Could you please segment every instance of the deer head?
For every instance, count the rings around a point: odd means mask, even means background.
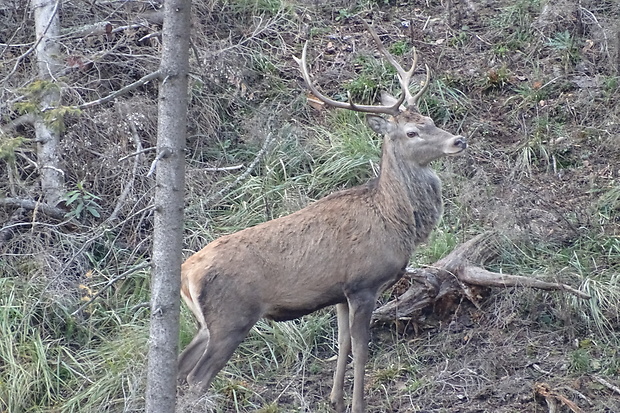
[[[416,94],[412,95],[410,89],[410,84],[418,62],[418,56],[414,47],[413,54],[413,62],[411,67],[407,72],[387,50],[372,27],[362,20],[375,42],[379,50],[396,70],[402,93],[398,99],[384,91],[381,96],[382,106],[354,104],[349,97],[349,102],[342,102],[331,99],[318,90],[312,81],[307,68],[307,42],[304,46],[301,59],[293,57],[300,67],[304,79],[313,95],[328,106],[361,112],[368,113],[367,120],[370,127],[376,132],[387,138],[385,144],[389,147],[393,146],[399,154],[399,158],[410,161],[420,166],[426,166],[432,161],[441,157],[458,154],[464,150],[467,146],[465,138],[461,136],[456,136],[437,127],[431,118],[420,114],[418,107],[418,102],[430,85],[430,68],[426,65],[426,78],[424,84]],[[387,119],[378,115],[388,115]]]

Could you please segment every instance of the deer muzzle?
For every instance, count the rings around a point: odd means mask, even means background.
[[[461,149],[460,150],[459,152],[466,149],[467,148],[467,144],[466,139],[462,136],[458,136],[455,140],[453,145]]]
[[[459,154],[467,148],[467,143],[465,137],[461,136],[456,136],[449,140],[444,147],[445,155],[452,155]]]

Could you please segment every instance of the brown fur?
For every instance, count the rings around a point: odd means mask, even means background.
[[[189,258],[182,266],[182,297],[199,321],[200,331],[179,358],[179,379],[206,390],[216,373],[222,368],[256,321],[262,317],[280,321],[296,318],[330,305],[337,304],[339,332],[339,356],[331,399],[338,412],[344,412],[343,385],[347,357],[352,349],[355,362],[353,403],[352,412],[364,412],[363,394],[364,366],[367,359],[370,317],[378,294],[401,277],[416,244],[426,240],[442,213],[440,180],[428,166],[429,162],[442,156],[461,152],[465,147],[464,139],[437,128],[429,118],[411,109],[388,119],[369,115],[369,125],[384,136],[380,176],[365,185],[337,192],[294,213],[217,239]],[[419,137],[411,137],[406,134],[416,130]]]

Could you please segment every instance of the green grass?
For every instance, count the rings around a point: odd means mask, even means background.
[[[603,343],[618,344],[617,326],[620,322],[620,311],[617,304],[620,300],[620,236],[590,233],[582,236],[569,246],[560,247],[552,244],[523,245],[514,249],[505,248],[501,259],[503,272],[518,274],[528,274],[532,272],[529,276],[553,280],[554,276],[590,295],[593,299],[585,300],[566,293],[549,295],[557,307],[566,309],[567,314],[555,314],[561,320],[572,319],[585,328],[581,334],[594,335]]]
[[[147,348],[148,318],[144,317],[123,322],[123,312],[107,312],[103,315],[96,311],[86,320],[75,319],[64,304],[60,303],[35,280],[26,283],[10,278],[0,278],[0,336],[7,338],[0,341],[0,411],[18,412],[33,411],[84,412],[109,411],[122,411],[125,405],[122,395],[127,394],[136,404],[143,389],[144,372]]]

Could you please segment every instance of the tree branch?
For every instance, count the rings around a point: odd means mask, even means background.
[[[526,287],[547,290],[554,290],[565,291],[584,299],[589,299],[592,297],[585,293],[565,284],[542,281],[530,277],[492,272],[475,266],[467,266],[458,272],[458,279],[466,283],[480,286],[495,287]]]
[[[147,83],[152,80],[159,79],[160,77],[160,73],[158,70],[143,77],[137,81],[126,86],[102,98],[89,102],[79,105],[73,107],[76,109],[84,109],[109,102],[124,94],[129,92]]]
[[[56,207],[51,206],[46,204],[31,200],[12,198],[0,198],[0,205],[16,207],[19,208],[23,208],[28,210],[39,211],[46,215],[51,217],[57,219],[61,220],[65,218],[66,211]]]

